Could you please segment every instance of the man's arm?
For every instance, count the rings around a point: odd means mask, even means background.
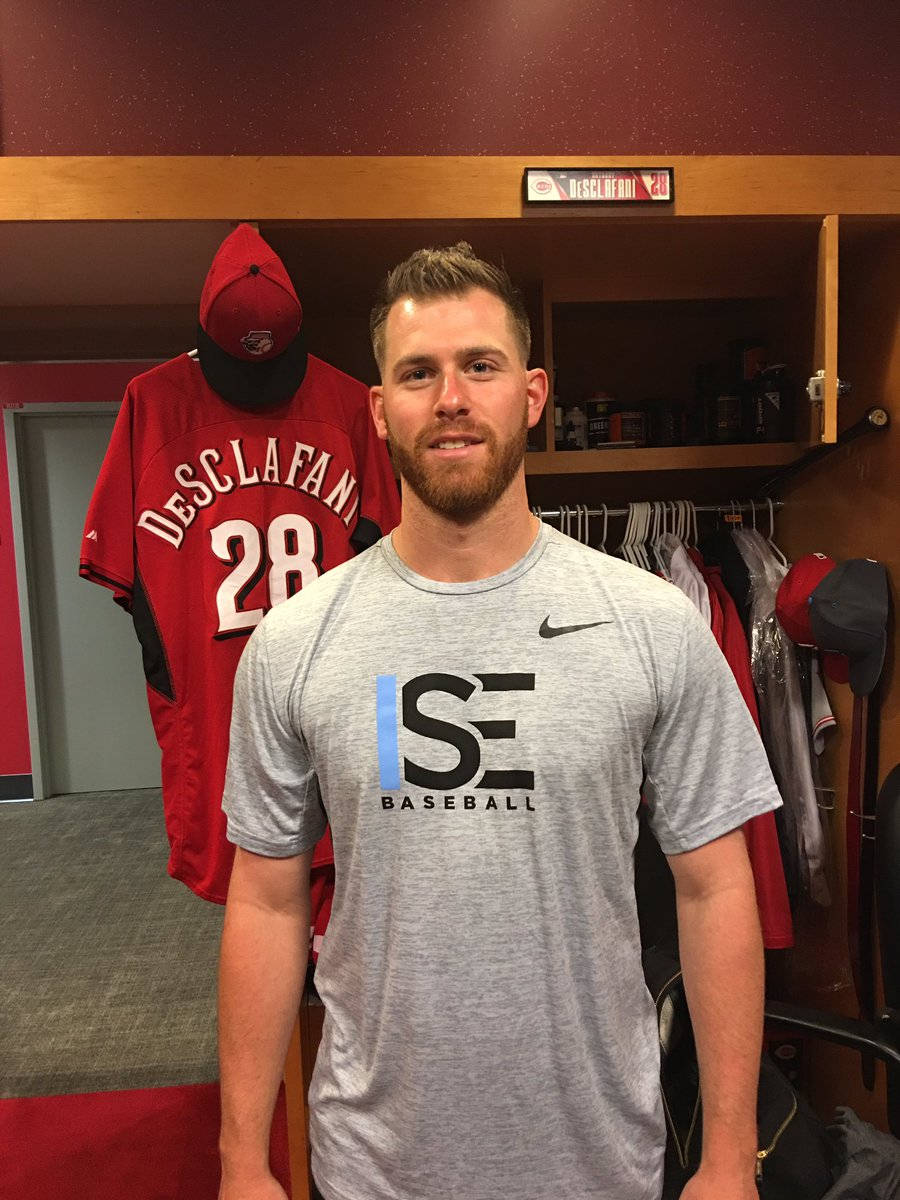
[[[764,954],[753,878],[742,830],[737,829],[695,850],[667,857],[675,879],[681,965],[698,1055],[703,1102],[703,1140],[701,1165],[692,1194],[706,1195],[701,1178],[739,1181],[746,1194],[756,1196],[755,1175],[757,1144],[756,1105],[761,1051],[764,999]]]
[[[310,918],[309,878],[313,849],[293,858],[264,858],[237,847],[227,900],[219,970],[219,1050],[222,1112],[220,1147],[222,1162],[221,1200],[284,1196],[269,1172],[269,1140],[272,1117],[292,1028],[298,1013],[307,964]]]

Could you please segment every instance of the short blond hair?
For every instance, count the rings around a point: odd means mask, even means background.
[[[385,327],[390,309],[401,298],[410,297],[419,301],[446,296],[460,296],[474,288],[481,288],[496,296],[506,307],[523,365],[527,365],[531,347],[530,322],[520,294],[505,270],[477,257],[469,243],[462,241],[450,247],[420,249],[392,269],[383,281],[370,315],[370,332],[374,356],[379,369],[383,375],[385,360]]]

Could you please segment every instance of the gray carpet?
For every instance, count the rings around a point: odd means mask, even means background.
[[[166,874],[167,848],[159,790],[63,796],[35,803],[0,805],[0,1094],[3,1098],[208,1082],[217,1079],[215,1012],[216,970],[224,909],[200,899]]]

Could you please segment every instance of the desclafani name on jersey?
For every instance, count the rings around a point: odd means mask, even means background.
[[[459,809],[471,811],[479,810],[488,811],[522,811],[535,812],[531,796],[517,797],[515,801],[512,796],[496,797],[491,793],[485,798],[467,794],[460,797],[453,794],[440,796],[428,794],[414,797],[407,794],[401,798],[388,795],[381,795],[382,810],[410,811],[442,809],[447,810]]]
[[[247,466],[241,438],[231,439],[227,452],[211,446],[200,451],[195,463],[185,462],[176,466],[173,472],[176,482],[185,490],[177,490],[159,507],[173,516],[152,508],[144,509],[137,520],[137,526],[180,548],[186,529],[190,527],[200,510],[213,504],[218,497],[242,488],[265,485],[288,487],[306,493],[338,516],[348,529],[359,505],[358,482],[347,468],[335,482],[338,468],[332,465],[333,454],[304,443],[294,442],[292,451],[286,451],[283,458],[278,437],[268,437],[264,461]],[[282,467],[291,452],[290,463],[285,473]]]

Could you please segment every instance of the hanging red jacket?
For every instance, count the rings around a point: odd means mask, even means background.
[[[775,820],[773,811],[749,820],[743,827],[754,878],[764,946],[769,949],[784,949],[794,946],[793,926]],[[721,636],[713,625],[713,631],[728,662],[758,730],[760,726],[757,702],[752,678],[747,638],[735,603],[724,583],[719,567],[706,565],[699,551],[691,547],[688,552],[709,585],[711,606],[714,596],[718,601],[722,617]]]

